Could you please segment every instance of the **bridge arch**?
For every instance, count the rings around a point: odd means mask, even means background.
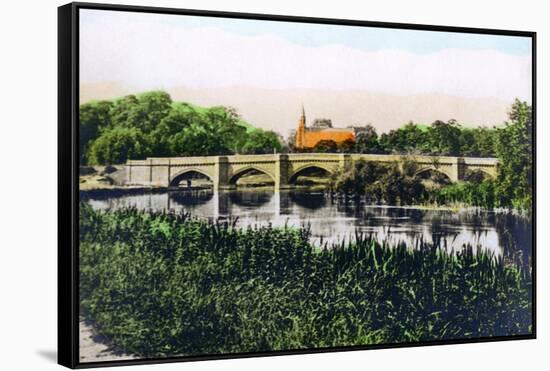
[[[174,175],[170,180],[169,185],[171,187],[176,187],[180,184],[181,180],[185,179],[186,176],[194,173],[202,175],[207,178],[214,183],[214,180],[212,176],[206,172],[201,169],[197,168],[187,168],[183,170]]]
[[[466,170],[464,175],[464,179],[469,181],[471,177],[476,177],[478,176],[484,179],[481,180],[485,180],[492,179],[492,180],[496,179],[496,173],[481,167],[473,167],[471,168]],[[482,179],[477,179],[480,180]]]
[[[235,185],[240,178],[245,175],[253,171],[254,171],[265,174],[265,175],[269,176],[271,180],[275,183],[277,182],[276,177],[268,171],[257,166],[247,166],[239,169],[229,176],[229,185]]]
[[[318,169],[322,170],[328,174],[329,176],[333,174],[335,170],[333,169],[335,168],[322,164],[317,163],[313,163],[311,164],[307,164],[302,166],[298,168],[290,175],[289,174],[288,183],[291,184],[295,183],[298,177],[305,172],[309,170]]]
[[[421,168],[415,172],[415,176],[421,176],[426,174],[427,173],[431,172],[439,174],[444,175],[451,184],[453,181],[453,176],[446,171],[440,168],[436,168],[436,167],[431,166],[429,167],[425,167]]]

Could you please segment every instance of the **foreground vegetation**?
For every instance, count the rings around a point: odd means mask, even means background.
[[[470,247],[454,255],[419,241],[413,250],[405,245],[390,246],[378,243],[368,236],[356,236],[356,242],[321,249],[310,245],[308,229],[276,228],[267,227],[239,229],[230,223],[214,223],[184,215],[145,212],[134,209],[99,212],[82,203],[80,209],[80,297],[83,314],[97,323],[98,330],[126,352],[143,357],[241,352],[468,338],[531,333],[531,280],[527,271]]]

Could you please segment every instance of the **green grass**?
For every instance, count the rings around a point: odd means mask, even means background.
[[[356,235],[357,242],[324,248],[311,246],[308,229],[262,227],[239,229],[232,223],[215,223],[170,213],[150,213],[133,209],[102,212],[93,210],[86,204],[80,204],[80,300],[83,315],[96,322],[98,332],[112,340],[113,344],[128,353],[143,357],[230,353],[435,340],[526,334],[531,332],[531,281],[528,273],[486,253],[467,248],[461,253],[451,254],[418,241],[415,250],[401,244],[393,246],[379,243],[367,236]]]

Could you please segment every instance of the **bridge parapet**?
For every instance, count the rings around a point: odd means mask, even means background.
[[[251,154],[247,155],[232,155],[226,156],[229,162],[238,162],[255,161],[259,162],[264,161],[272,161],[278,156],[280,156],[280,154],[260,154],[256,155]]]
[[[344,154],[338,153],[289,153],[287,155],[289,159],[296,160],[306,159],[313,158],[317,159],[322,158],[329,159],[336,159],[342,156]]]
[[[468,157],[464,157],[464,163],[467,165],[482,165],[493,166],[497,166],[499,162],[498,159],[494,158],[484,158]]]

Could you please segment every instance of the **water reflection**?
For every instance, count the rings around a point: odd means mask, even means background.
[[[176,205],[180,207],[191,206],[198,206],[209,202],[213,197],[213,192],[173,192],[168,199],[171,203],[169,208],[172,208],[172,205]]]
[[[327,199],[323,193],[319,192],[313,192],[307,193],[294,191],[288,193],[288,200],[293,203],[307,209],[314,210],[320,209],[326,206]]]
[[[108,194],[92,197],[88,200],[93,207],[101,209],[133,206],[144,209],[185,211],[197,216],[211,218],[224,218],[239,217],[239,226],[272,224],[274,226],[290,225],[295,226],[310,226],[314,243],[325,242],[329,243],[352,239],[356,231],[372,235],[381,241],[386,241],[391,244],[404,242],[413,247],[420,241],[437,244],[450,250],[459,249],[466,244],[486,248],[507,259],[529,263],[532,242],[531,231],[531,223],[528,219],[508,214],[498,214],[488,211],[468,211],[458,212],[443,210],[426,210],[411,208],[375,206],[351,202],[337,202],[326,197],[321,193],[301,191],[282,192],[250,190],[227,191],[229,192],[191,191],[119,196],[115,197]]]
[[[257,208],[262,207],[270,202],[273,196],[273,192],[265,192],[242,191],[238,192],[232,192],[220,194],[219,195],[220,198],[226,198],[228,197],[231,203],[240,207],[248,207]]]

